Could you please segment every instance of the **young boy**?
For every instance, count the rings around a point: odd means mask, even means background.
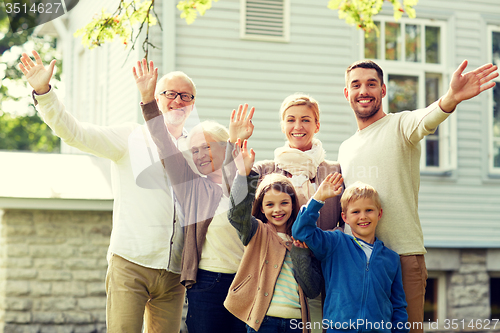
[[[303,241],[321,263],[326,286],[326,296],[323,313],[322,325],[330,332],[341,330],[345,332],[408,332],[405,295],[403,288],[399,255],[387,248],[375,236],[375,230],[378,222],[382,215],[382,209],[378,194],[374,188],[359,181],[347,188],[341,198],[342,218],[351,227],[353,236],[337,231],[324,231],[316,227],[319,212],[325,200],[340,194],[342,190],[342,176],[336,173],[330,175],[322,182],[312,199],[301,210],[292,228],[293,237],[297,240]]]

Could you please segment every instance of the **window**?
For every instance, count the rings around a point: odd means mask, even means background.
[[[445,272],[428,271],[428,275],[424,306],[424,324],[428,326],[427,329],[432,328],[437,328],[437,324],[441,324],[446,317],[446,276]]]
[[[491,314],[491,318],[489,319],[500,319],[500,277],[491,277],[490,280],[490,298]]]
[[[500,79],[496,78],[497,85],[492,90],[490,93],[489,124],[489,142],[490,147],[489,158],[490,173],[500,174]],[[496,27],[490,27],[489,30],[490,43],[487,44],[492,48],[489,53],[489,61],[500,67],[500,28]]]
[[[240,37],[244,39],[268,41],[281,42],[289,42],[289,0],[241,0],[241,18]]]
[[[380,33],[378,37],[375,31],[364,37],[363,51],[365,58],[372,59],[378,63],[384,70],[384,80],[387,86],[387,97],[382,104],[386,111],[392,113],[407,110],[412,110],[424,108],[440,98],[448,83],[445,72],[446,68],[444,58],[444,45],[445,27],[444,23],[424,20],[402,20],[395,22],[390,18],[383,18],[375,23]],[[434,134],[427,136],[421,143],[422,154],[421,163],[421,170],[442,172],[454,169],[456,162],[456,140],[452,140],[453,117],[441,124]]]

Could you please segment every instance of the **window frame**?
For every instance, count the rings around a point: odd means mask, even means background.
[[[493,89],[488,90],[488,156],[488,169],[490,174],[496,176],[500,176],[500,167],[494,167],[494,142],[497,141],[500,145],[500,138],[494,138],[493,127],[494,122],[493,115],[493,111],[494,107],[493,102]],[[493,33],[496,32],[500,33],[500,26],[489,25],[487,28],[488,34],[488,41],[487,45],[488,51],[488,62],[493,63],[492,55],[493,51]],[[497,83],[497,87],[500,83],[500,78],[493,79]]]
[[[367,58],[373,60],[383,68],[384,72],[384,81],[388,86],[388,79],[390,75],[399,75],[418,76],[418,83],[419,91],[417,99],[418,103],[418,108],[426,108],[425,84],[426,74],[432,75],[437,74],[441,76],[438,95],[441,96],[446,92],[450,75],[448,67],[447,46],[446,39],[448,22],[439,20],[415,19],[402,18],[396,22],[394,18],[389,16],[379,16],[375,21],[380,23],[380,34],[378,38],[379,59]],[[424,138],[421,142],[421,150],[420,169],[422,174],[427,174],[448,175],[457,168],[457,150],[456,117],[452,116],[439,125],[439,166],[427,166],[426,146],[427,138]],[[396,23],[400,24],[401,33],[400,38],[400,49],[399,60],[385,60],[385,23]],[[421,30],[420,62],[406,61],[405,28],[406,25],[420,25]],[[429,26],[440,28],[440,41],[439,64],[425,63],[425,28]],[[360,53],[364,58],[365,54],[365,37],[364,32],[360,32]],[[384,98],[382,104],[385,111],[389,113],[389,98]]]
[[[438,288],[437,295],[437,321],[439,324],[439,330],[442,330],[444,322],[447,317],[447,275],[445,271],[428,271],[428,278],[437,279],[437,290]],[[424,322],[424,329],[432,331],[434,327],[430,327],[432,322]]]
[[[271,36],[252,34],[247,34],[246,30],[247,16],[247,4],[248,0],[240,0],[240,39],[245,40],[263,41],[272,42],[279,42],[288,43],[290,40],[290,0],[283,0],[283,36]]]

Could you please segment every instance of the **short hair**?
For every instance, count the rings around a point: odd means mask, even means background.
[[[320,113],[319,103],[312,97],[307,94],[301,93],[294,93],[294,94],[287,96],[282,103],[280,110],[281,121],[283,123],[286,110],[293,106],[301,105],[305,105],[312,110],[315,118],[315,123],[319,123]]]
[[[351,71],[357,68],[371,69],[375,69],[382,85],[384,84],[383,73],[383,71],[381,67],[373,61],[371,60],[361,60],[355,62],[349,66],[346,70],[345,75],[346,86],[348,85],[348,81],[349,75]]]
[[[192,137],[199,132],[203,132],[205,136],[209,136],[213,140],[221,144],[226,144],[229,137],[229,133],[228,129],[224,126],[220,124],[215,121],[207,120],[200,123],[193,127],[188,136],[187,141],[190,144]]]
[[[163,88],[161,88],[166,80],[169,80],[173,78],[180,77],[184,79],[189,83],[190,83],[193,89],[193,95],[196,96],[196,87],[193,80],[186,74],[184,72],[180,71],[173,71],[161,77],[156,84],[155,95],[156,96],[163,92]]]
[[[348,205],[353,202],[363,198],[372,199],[374,202],[376,207],[380,210],[381,208],[381,201],[378,192],[371,186],[367,184],[357,181],[345,189],[345,190],[340,200],[342,211],[344,213],[346,213]]]
[[[288,194],[291,198],[292,202],[292,212],[286,224],[286,234],[291,235],[291,229],[300,209],[299,203],[295,189],[293,185],[288,178],[281,174],[273,173],[264,177],[258,186],[252,209],[252,215],[263,222],[267,224],[267,219],[265,215],[261,210],[264,197],[267,192],[271,189]]]

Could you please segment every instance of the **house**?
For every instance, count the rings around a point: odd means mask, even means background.
[[[416,8],[417,18],[394,21],[391,7],[385,7],[376,19],[380,34],[365,35],[338,18],[336,12],[326,9],[327,1],[285,0],[219,0],[205,15],[189,25],[179,18],[175,0],[162,0],[154,7],[164,30],[153,27],[151,41],[160,48],[151,50],[150,57],[162,73],[181,69],[194,79],[198,92],[196,104],[200,120],[211,119],[227,124],[231,110],[244,102],[256,107],[254,134],[249,143],[257,152],[256,159],[272,159],[274,149],[284,143],[284,136],[280,130],[278,111],[282,99],[296,91],[309,93],[321,103],[321,128],[317,138],[322,140],[328,159],[336,160],[340,143],[356,131],[357,127],[349,105],[343,95],[345,68],[354,61],[363,58],[373,59],[383,67],[388,92],[382,107],[389,112],[421,108],[438,99],[446,90],[452,73],[464,59],[469,59],[468,71],[490,61],[500,65],[500,7],[497,0],[420,0]],[[419,210],[427,250],[426,261],[429,274],[425,312],[426,330],[500,330],[500,186],[500,86],[471,100],[461,103],[453,115],[422,142],[421,179]],[[65,104],[78,119],[103,125],[142,120],[139,105],[140,100],[130,69],[143,54],[139,45],[130,54],[119,41],[88,51],[71,35],[104,6],[113,11],[117,1],[84,1],[59,20],[53,21],[42,28],[41,33],[55,32],[63,50],[66,91]],[[43,327],[43,321],[31,322],[41,314],[32,306],[31,315],[18,325]],[[64,318],[58,321],[47,319],[46,325],[67,325]],[[63,146],[63,153],[79,153],[70,147]],[[46,211],[55,209],[48,205]],[[10,280],[8,272],[3,277]],[[18,311],[12,308],[7,313]]]

